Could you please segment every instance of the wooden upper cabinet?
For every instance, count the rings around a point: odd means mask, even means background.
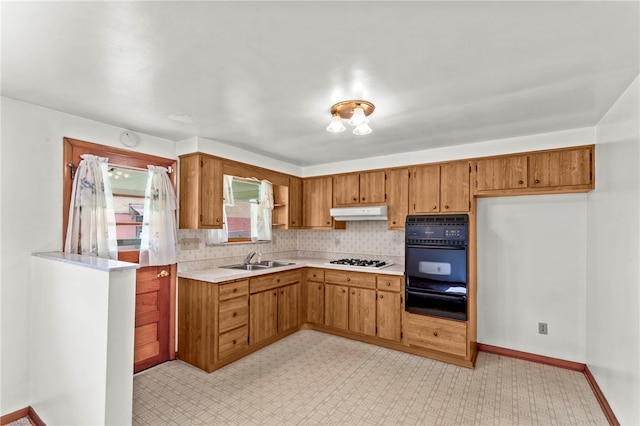
[[[435,213],[440,211],[440,165],[425,165],[413,168],[410,183],[410,201],[412,213]]]
[[[385,203],[385,171],[373,171],[371,172],[364,172],[333,176],[333,186],[334,206],[339,206],[377,204]]]
[[[519,155],[517,156],[512,156],[482,159],[475,162],[476,174],[476,185],[475,189],[479,191],[486,190],[499,190],[521,188],[527,187],[527,155]]]
[[[429,213],[468,212],[470,207],[470,198],[469,185],[470,167],[467,161],[426,165],[413,168],[410,180],[410,212],[416,214]]]
[[[479,159],[475,161],[475,181],[474,190],[476,195],[483,196],[515,195],[533,193],[585,192],[594,188],[593,169],[593,145],[559,149]]]
[[[540,187],[552,187],[586,185],[591,185],[592,179],[591,163],[592,161],[592,150],[589,146],[577,149],[537,153],[529,155],[529,186],[533,188]]]
[[[453,212],[464,212],[469,211],[470,205],[470,166],[468,162],[464,161],[462,162],[448,163],[440,165],[440,210],[442,213]]]
[[[403,230],[404,228],[409,205],[409,169],[394,169],[386,171],[386,198],[388,209],[388,229],[393,230]]]
[[[339,175],[333,177],[333,187],[334,205],[337,206],[359,204],[360,190],[359,192],[360,179],[360,175],[356,172],[355,174]]]
[[[190,154],[180,157],[180,191],[179,202],[180,206],[179,217],[179,229],[220,229],[223,225],[223,194],[222,163],[220,159],[203,154]]]
[[[331,229],[335,226],[344,228],[344,222],[340,225],[334,221],[330,214],[330,210],[332,206],[332,176],[324,176],[304,179],[303,184],[303,223],[304,227],[313,228],[320,228]]]
[[[301,228],[303,225],[303,208],[302,206],[303,198],[302,194],[303,190],[303,186],[302,179],[297,177],[290,177],[289,180],[289,228],[292,229]]]

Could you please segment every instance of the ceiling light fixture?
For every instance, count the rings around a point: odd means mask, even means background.
[[[372,129],[368,125],[369,121],[366,117],[370,115],[375,109],[374,105],[368,101],[360,100],[349,100],[336,103],[331,108],[332,119],[330,125],[325,129],[331,133],[339,133],[345,130],[342,119],[349,120],[348,124],[355,126],[353,133],[357,135],[365,135],[371,133]]]

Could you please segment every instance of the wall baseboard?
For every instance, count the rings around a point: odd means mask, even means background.
[[[0,417],[0,425],[4,426],[10,423],[18,420],[22,418],[27,417],[33,425],[38,426],[46,426],[46,425],[31,406],[21,409]]]
[[[593,376],[586,364],[569,361],[525,352],[504,348],[478,343],[477,346],[478,351],[486,352],[524,360],[582,372],[590,386],[607,420],[611,426],[621,426]]]

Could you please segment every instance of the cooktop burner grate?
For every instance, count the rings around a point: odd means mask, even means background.
[[[387,261],[378,260],[360,259],[340,259],[329,261],[329,264],[349,266],[366,268],[379,269],[393,265],[393,262]]]

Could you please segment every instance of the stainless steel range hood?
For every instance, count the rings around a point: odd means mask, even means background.
[[[331,216],[337,221],[359,221],[382,220],[388,220],[387,211],[387,205],[381,206],[363,206],[353,207],[331,208],[330,211]]]

